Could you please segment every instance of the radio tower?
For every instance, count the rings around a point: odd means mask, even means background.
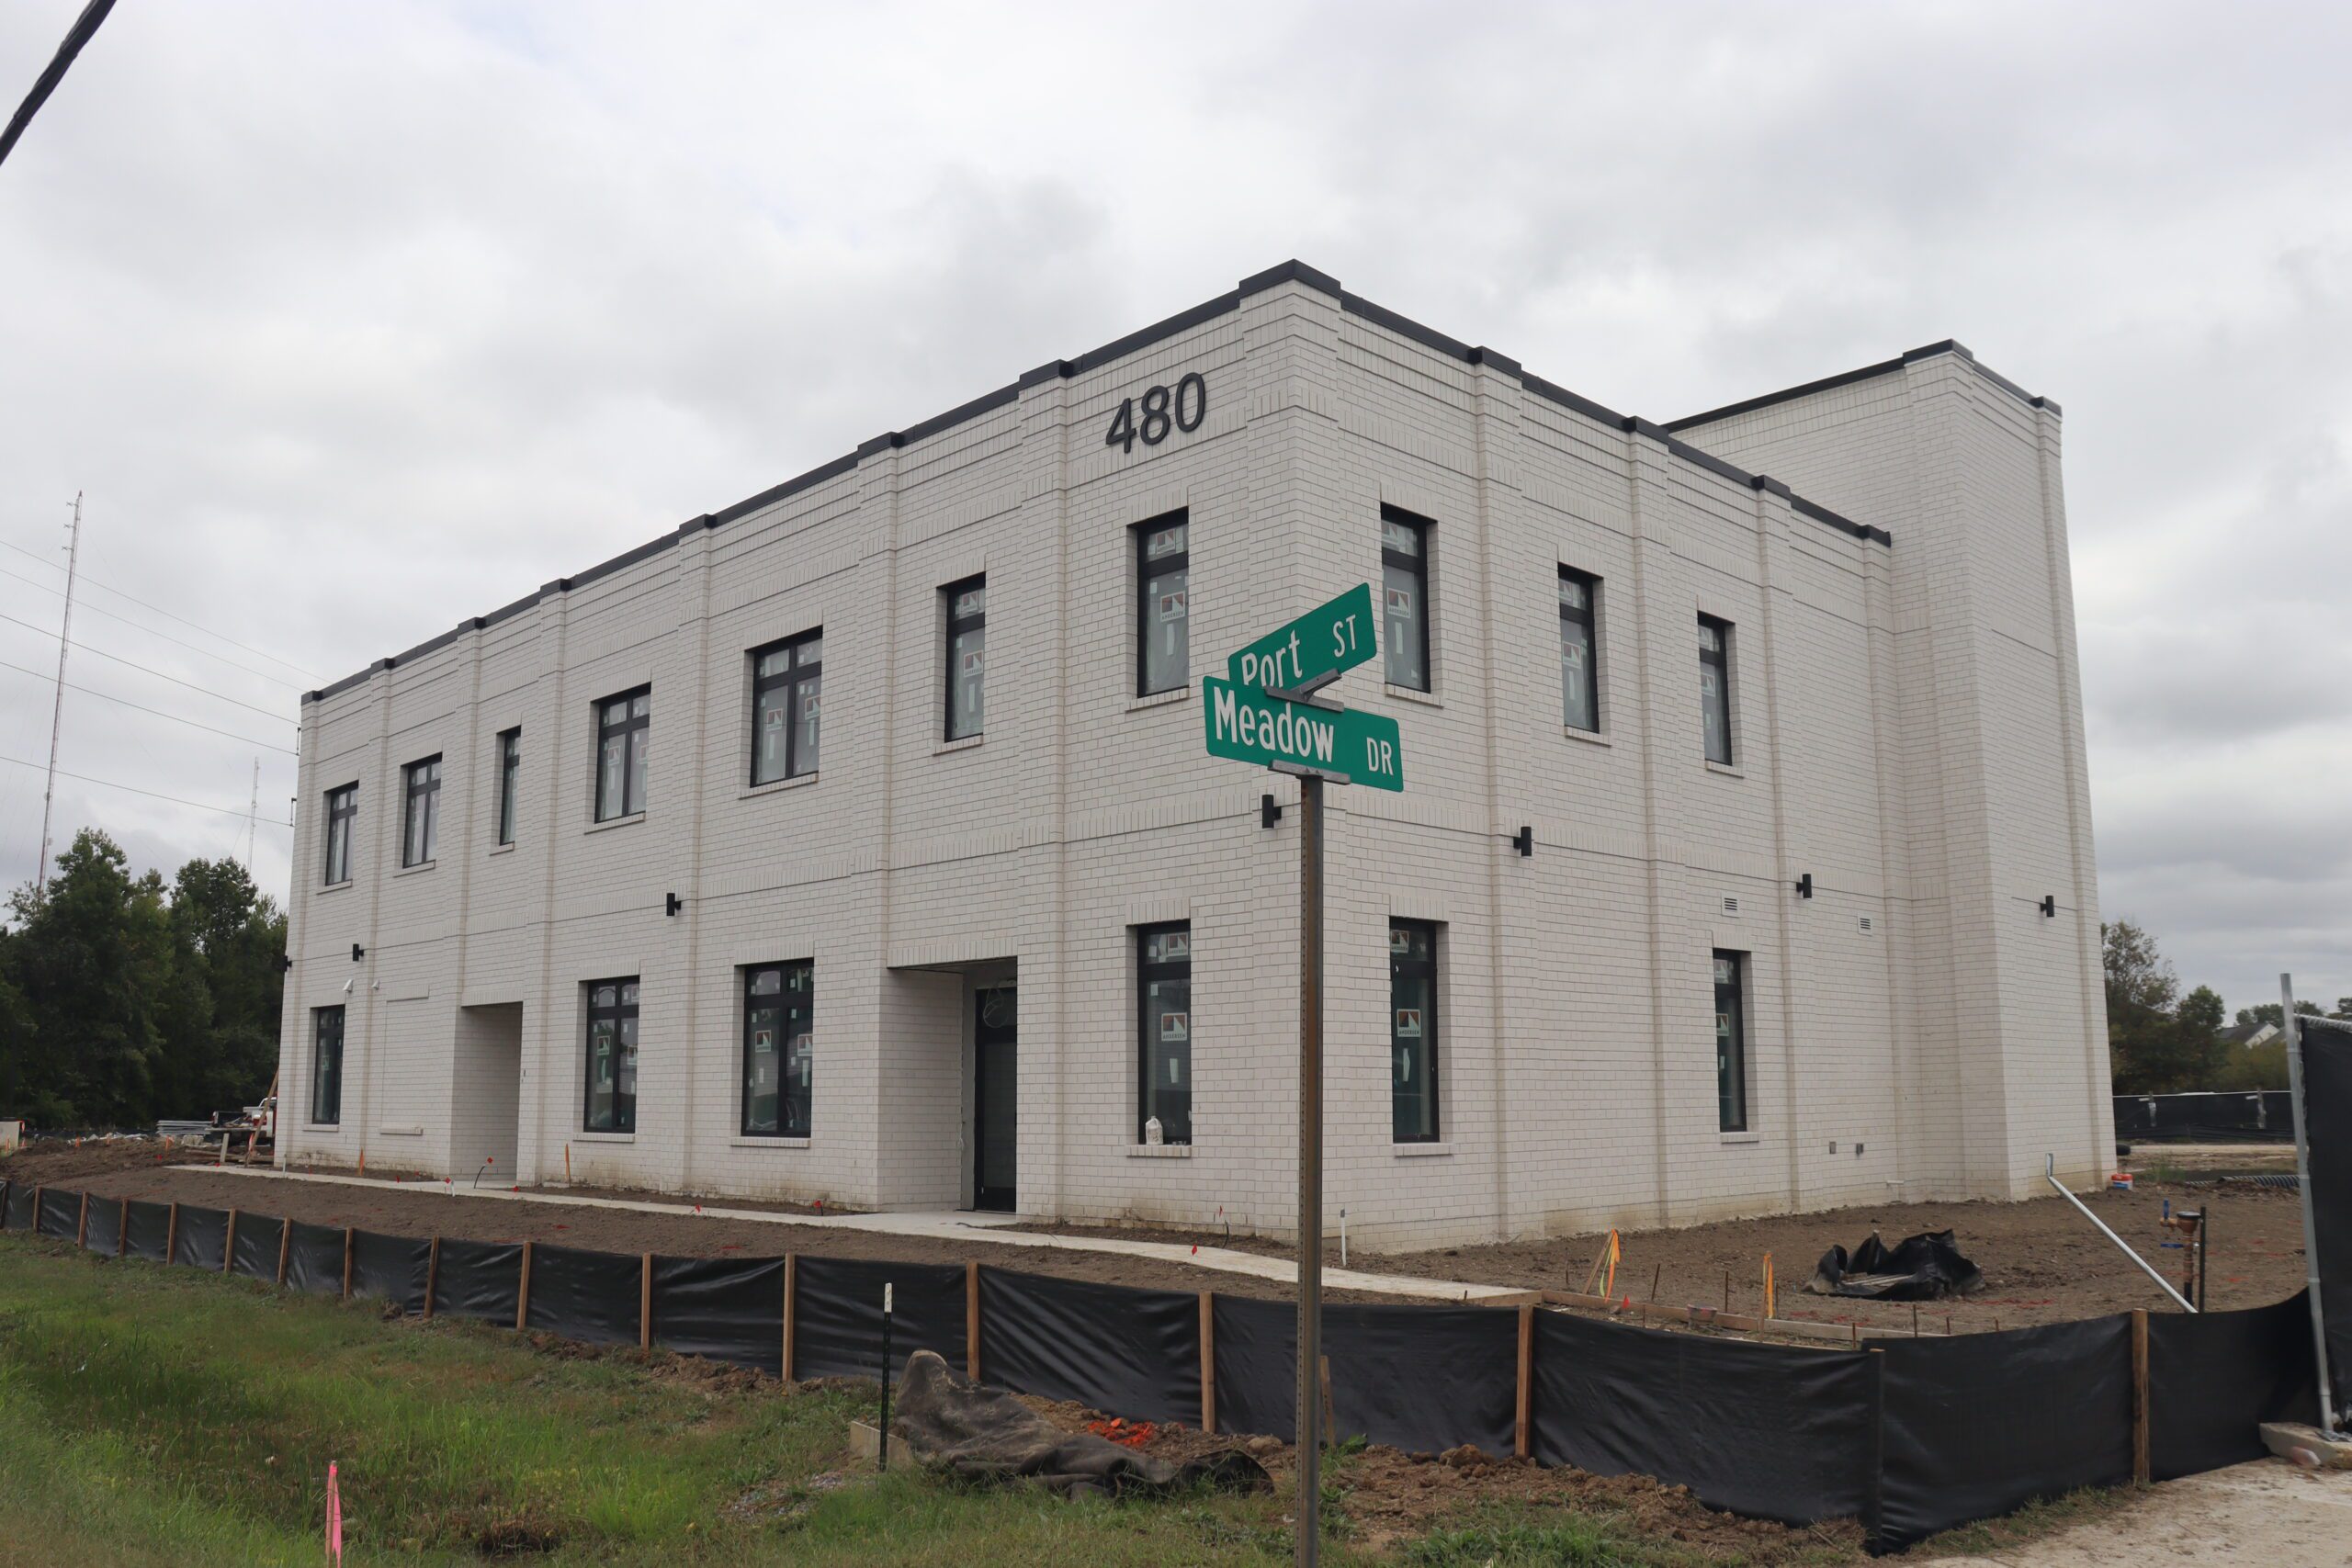
[[[253,770],[253,791],[249,806],[248,827],[244,863],[249,875],[253,873],[257,834],[258,786],[260,759],[255,757]]]
[[[40,851],[36,872],[36,901],[43,896],[51,839],[51,820],[63,697],[66,689],[64,680],[69,645],[70,626],[78,563],[78,545],[83,494],[78,491],[72,506],[68,572],[63,616],[61,627],[51,740],[49,758]]]

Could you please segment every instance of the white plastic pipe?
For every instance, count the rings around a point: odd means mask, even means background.
[[[2046,1156],[2046,1180],[2136,1264],[2187,1312],[2195,1314],[2197,1309],[2152,1266],[2143,1258],[2054,1177],[2054,1153]]]

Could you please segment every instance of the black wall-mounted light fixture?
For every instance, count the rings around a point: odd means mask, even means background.
[[[1272,829],[1281,819],[1282,808],[1274,795],[1269,793],[1261,795],[1261,823],[1262,829]]]
[[[1512,840],[1514,848],[1521,858],[1532,858],[1533,845],[1532,826],[1522,825],[1518,830]]]
[[[2054,918],[2056,911],[2054,896],[2045,895],[2039,907],[2042,916],[2046,918]]]
[[[364,947],[355,942],[351,948],[351,956],[353,963],[362,962],[366,951]]]
[[[665,918],[676,917],[683,908],[683,901],[674,892],[665,894]]]
[[[1809,900],[1814,897],[1813,874],[1808,872],[1801,875],[1794,886],[1799,897]]]
[[[280,953],[280,960],[281,973],[290,972],[295,963],[289,954]]]

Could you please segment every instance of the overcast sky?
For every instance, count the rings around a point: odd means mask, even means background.
[[[234,851],[260,757],[259,879],[283,894],[294,764],[295,695],[848,449],[1300,256],[1361,293],[1615,407],[1662,421],[1957,336],[1991,367],[2061,403],[2103,908],[2152,929],[2183,975],[2241,1006],[2274,996],[2282,966],[2329,1004],[2352,985],[2352,7],[1939,5],[930,6],[124,0],[0,174],[0,661],[51,667],[68,502],[85,491],[85,574],[259,653],[90,589],[75,638],[248,707],[76,650],[68,680],[236,733],[229,739],[69,693],[62,767],[233,811],[222,813],[61,780],[58,840],[96,821],[147,865]],[[32,871],[51,704],[42,676],[1,668],[0,880]],[[84,0],[0,5],[0,113],[31,84]]]

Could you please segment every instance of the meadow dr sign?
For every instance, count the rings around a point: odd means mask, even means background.
[[[1377,715],[1287,701],[1214,677],[1204,681],[1206,750],[1211,755],[1268,766],[1281,764],[1312,770],[1331,778],[1392,791],[1402,791],[1400,730],[1396,720]]]

